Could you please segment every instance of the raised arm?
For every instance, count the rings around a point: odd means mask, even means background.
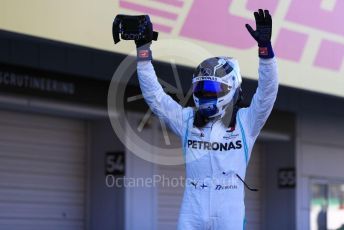
[[[181,106],[168,95],[166,94],[158,81],[155,71],[151,62],[152,58],[152,53],[150,47],[152,41],[154,36],[153,30],[153,26],[148,17],[148,23],[144,32],[145,36],[134,41],[136,45],[137,51],[137,70],[139,82],[143,97],[150,108],[155,115],[169,126],[173,132],[179,136],[182,136],[182,121],[183,123],[182,114],[183,110]]]
[[[263,11],[260,8],[259,11],[254,13],[256,24],[256,30],[253,30],[250,25],[246,24],[247,29],[253,38],[257,41],[259,48],[259,55],[260,59],[259,64],[259,71],[258,87],[249,107],[240,112],[248,133],[253,139],[257,136],[265,123],[272,110],[278,91],[278,81],[277,66],[273,50],[271,44],[272,24],[272,20],[268,10]]]
[[[141,90],[144,98],[146,102],[155,115],[156,115],[166,123],[170,127],[173,132],[179,136],[181,136],[182,132],[182,106],[175,101],[168,95],[164,91],[159,83],[154,69],[152,64],[150,60],[146,60],[140,61],[139,59],[137,66],[138,77],[140,85]]]
[[[272,110],[277,95],[278,89],[278,82],[277,65],[275,57],[270,59],[260,59],[259,68],[259,72],[258,87],[248,108],[243,109],[241,110],[243,122],[246,125],[248,133],[251,137],[256,137],[259,133],[266,121]]]

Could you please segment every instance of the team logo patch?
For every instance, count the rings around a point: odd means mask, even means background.
[[[264,47],[260,47],[259,50],[259,55],[267,56],[268,54],[268,48]]]
[[[229,140],[230,139],[234,139],[238,137],[240,135],[238,134],[234,134],[231,132],[226,133],[223,137],[223,139]]]
[[[202,68],[201,71],[204,76],[211,76],[212,74],[212,70],[208,68]]]
[[[219,142],[211,142],[195,140],[188,140],[188,148],[203,150],[223,151],[228,151],[242,148],[242,141],[240,140],[227,142],[223,143]]]
[[[195,130],[191,131],[191,136],[198,137],[202,137],[200,138],[204,137],[205,137],[205,136],[204,132],[203,132],[199,130]]]
[[[139,57],[142,58],[148,58],[149,56],[149,50],[140,50],[139,53]]]

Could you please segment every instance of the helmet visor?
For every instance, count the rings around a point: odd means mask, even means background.
[[[193,91],[194,95],[198,98],[218,98],[223,96],[229,93],[231,88],[231,87],[223,83],[215,81],[207,80],[203,80],[205,81],[200,81],[193,83]]]

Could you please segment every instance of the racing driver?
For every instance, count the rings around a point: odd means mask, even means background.
[[[196,68],[192,83],[195,108],[188,107],[184,108],[164,92],[158,80],[151,62],[152,58],[152,53],[150,49],[151,40],[136,40],[138,59],[137,69],[140,86],[145,100],[153,112],[168,125],[181,138],[184,157],[186,165],[186,184],[177,229],[186,230],[216,229],[221,230],[237,230],[245,228],[244,182],[245,174],[253,146],[274,105],[278,90],[277,67],[271,43],[272,21],[268,10],[259,9],[254,15],[256,23],[256,30],[246,23],[246,27],[249,33],[258,43],[259,65],[259,74],[258,87],[249,107],[245,108],[240,107],[241,95],[241,77],[238,63],[235,59],[227,57],[216,57],[205,60]],[[151,22],[148,30],[152,30]]]

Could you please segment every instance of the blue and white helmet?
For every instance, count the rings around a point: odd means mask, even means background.
[[[229,57],[214,57],[205,60],[198,66],[193,76],[193,98],[197,109],[204,117],[213,118],[218,116],[223,117],[227,108],[231,103],[235,104],[238,97],[242,81],[238,61]]]

